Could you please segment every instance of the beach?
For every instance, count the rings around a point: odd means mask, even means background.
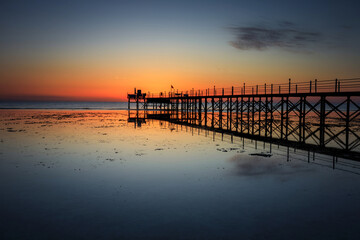
[[[358,239],[360,235],[357,225],[357,219],[360,214],[359,164],[339,159],[341,167],[332,169],[332,157],[318,154],[308,162],[307,153],[291,149],[288,161],[285,147],[272,145],[271,150],[269,144],[240,138],[233,139],[229,136],[158,120],[146,120],[140,125],[128,121],[128,110],[0,110],[0,179],[1,203],[0,238],[5,239],[290,239]]]

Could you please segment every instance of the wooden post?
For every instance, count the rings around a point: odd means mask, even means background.
[[[283,135],[284,131],[283,132],[284,120],[284,97],[281,97],[281,114],[280,118],[281,118],[280,128],[281,134],[280,132],[280,137],[281,141],[283,139]]]
[[[194,117],[194,110],[196,113],[197,106],[195,101],[197,100],[195,99],[191,99],[190,102],[191,102],[190,106],[191,114],[191,118],[193,121]]]
[[[214,120],[215,114],[214,116],[215,108],[214,97],[211,98],[212,108],[212,127],[214,127]]]
[[[239,102],[239,98],[237,96],[236,101],[236,132],[238,132],[239,117],[238,119],[239,115],[238,116],[239,113],[239,107],[238,109],[239,105],[238,107]]]
[[[337,88],[338,80],[336,77],[335,82],[335,92],[337,92]]]
[[[261,134],[261,103],[262,105],[261,97],[259,97],[258,102],[258,115],[259,113],[258,120],[258,125],[259,137]]]
[[[243,133],[243,121],[244,123],[243,118],[243,110],[244,98],[242,95],[241,100],[241,108],[240,112],[241,110],[240,121],[241,127],[240,132]]]
[[[273,126],[273,121],[274,123],[273,118],[273,95],[271,95],[270,104],[271,109],[270,110],[270,138],[272,138]]]
[[[247,120],[248,124],[247,124],[248,126],[248,132],[246,133],[250,134],[250,106],[251,100],[249,99],[251,99],[249,95],[247,103],[247,118],[248,122]]]
[[[189,117],[189,99],[187,96],[186,101],[186,118],[188,121]]]
[[[286,128],[285,126],[286,134],[285,139],[288,140],[289,123],[289,96],[287,96],[286,99]]]
[[[204,103],[204,114],[205,122],[205,126],[207,126],[207,112],[208,108],[207,110],[207,104],[208,98],[204,98],[205,102]]]
[[[230,98],[227,98],[227,126],[228,130],[230,129],[231,131],[231,110],[232,106],[231,108]],[[230,127],[229,129],[229,125],[230,123]]]
[[[349,130],[350,116],[350,96],[347,96],[347,102],[346,117],[346,121],[345,134],[346,134],[345,138],[346,138],[345,140],[346,150],[349,150],[349,136],[350,128]]]
[[[268,131],[268,96],[265,96],[265,137],[267,137],[268,133],[267,135]],[[266,84],[264,85],[266,86]],[[266,87],[264,88],[266,89]],[[266,90],[264,91],[266,92]]]
[[[306,124],[305,120],[306,122],[306,96],[304,96],[303,99],[303,109],[302,109],[303,111],[302,118],[303,116],[302,120],[303,118],[302,127],[303,125],[302,132],[303,130],[302,135],[302,142],[305,143],[306,126],[305,124]]]
[[[289,162],[290,158],[289,157],[290,153],[289,155],[289,147],[287,147],[287,162]]]
[[[136,96],[136,106],[137,112],[139,109],[139,99],[137,95]]]
[[[303,110],[303,97],[300,97],[300,102],[299,117],[299,142],[302,142],[302,130],[303,126],[302,126]]]
[[[289,95],[291,92],[291,78],[289,78]]]
[[[254,135],[254,131],[255,119],[255,98],[253,95],[252,100],[252,135]]]
[[[229,117],[230,109],[231,105],[230,107],[230,98],[227,98],[226,109],[227,107],[226,111],[227,109],[227,117]]]
[[[223,104],[223,99],[221,96],[219,99],[219,127],[221,130],[222,126],[222,120]]]
[[[326,99],[325,96],[321,96],[320,103],[320,146],[323,147],[325,146],[325,103]]]
[[[201,126],[201,124],[202,120],[201,122],[202,109],[201,111],[202,105],[202,98],[199,98],[199,110],[198,108],[199,122]]]

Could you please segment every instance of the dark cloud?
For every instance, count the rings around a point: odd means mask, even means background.
[[[341,25],[340,24],[340,28],[347,30],[352,30],[353,28],[353,26],[345,24]]]
[[[286,21],[278,23],[278,26],[274,27],[259,26],[255,27],[232,27],[228,28],[235,34],[236,39],[230,42],[230,45],[238,49],[243,50],[253,49],[260,50],[264,50],[269,48],[274,47],[282,48],[290,50],[297,50],[300,48],[305,48],[312,44],[316,43],[320,40],[321,34],[318,32],[307,31],[298,29],[294,23]]]

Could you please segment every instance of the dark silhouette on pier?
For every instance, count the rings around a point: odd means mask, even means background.
[[[131,108],[131,101],[136,103],[136,111],[146,111],[146,118],[166,120],[173,123],[189,125],[215,131],[225,132],[229,134],[272,143],[304,149],[360,161],[360,138],[359,134],[360,124],[360,78],[353,79],[341,79],[292,83],[290,79],[288,84],[275,84],[259,86],[244,86],[239,88],[194,90],[183,92],[172,92],[156,94],[149,93],[145,94],[140,91],[128,95],[129,105],[129,111]]]

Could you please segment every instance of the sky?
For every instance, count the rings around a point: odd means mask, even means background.
[[[354,1],[282,1],[278,0],[256,1],[210,1],[183,0],[179,1],[66,1],[19,1],[0,2],[0,100],[81,101],[121,101],[126,99],[127,92],[133,92],[134,87],[147,92],[169,91],[172,84],[177,90],[202,89],[217,87],[241,86],[244,82],[249,85],[286,82],[290,77],[294,83],[316,79],[327,79],[360,77],[360,17],[358,13],[360,2]]]

